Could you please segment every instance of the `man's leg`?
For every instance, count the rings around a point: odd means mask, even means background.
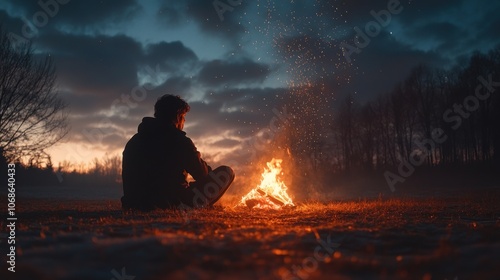
[[[230,167],[226,166],[221,166],[209,172],[207,177],[203,180],[197,181],[191,184],[189,189],[193,192],[192,203],[188,203],[194,207],[199,208],[212,205],[218,201],[226,191],[229,187],[233,181],[235,176],[234,171]]]

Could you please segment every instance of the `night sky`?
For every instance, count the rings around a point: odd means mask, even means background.
[[[135,133],[142,117],[153,115],[153,105],[158,97],[166,93],[180,95],[190,103],[185,130],[209,162],[226,162],[248,158],[248,143],[264,129],[268,129],[276,111],[287,105],[291,88],[308,84],[327,84],[328,92],[314,91],[306,93],[313,99],[325,99],[326,104],[334,104],[345,94],[353,94],[360,104],[388,91],[409,74],[411,68],[422,63],[447,69],[464,62],[475,51],[486,52],[500,43],[500,16],[500,1],[419,0],[385,1],[360,0],[352,1],[196,1],[101,1],[97,0],[45,1],[50,4],[44,8],[36,1],[0,1],[0,22],[16,41],[32,41],[36,56],[51,56],[57,68],[57,86],[62,98],[68,102],[70,132],[61,144],[48,150],[54,161],[88,162],[95,157],[120,154],[127,140]],[[371,35],[368,43],[358,36],[357,44],[364,44],[347,59],[341,47],[342,43],[355,47],[356,27]],[[384,27],[375,24],[376,14]],[[306,110],[303,114],[314,114]]]

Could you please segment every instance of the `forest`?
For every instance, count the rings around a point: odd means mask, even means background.
[[[451,69],[436,68],[421,64],[413,68],[407,78],[395,85],[391,91],[365,103],[357,102],[355,94],[348,95],[340,101],[332,115],[333,121],[328,120],[328,124],[321,129],[319,118],[294,121],[301,124],[291,123],[293,135],[288,137],[287,142],[292,143],[290,148],[295,167],[299,166],[303,173],[313,174],[323,186],[332,187],[330,182],[335,182],[340,185],[365,184],[388,185],[394,192],[394,185],[400,183],[409,184],[408,177],[416,185],[463,184],[461,185],[496,184],[500,183],[498,172],[500,168],[500,100],[497,89],[500,85],[500,47],[496,47],[487,53],[476,52],[470,57]],[[301,131],[292,127],[306,127],[308,123],[315,123],[309,129]],[[308,174],[302,178],[301,184],[310,181]],[[321,101],[308,106],[313,107],[322,107]],[[420,176],[412,176],[416,171]]]
[[[357,167],[369,169],[381,169],[397,166],[403,161],[426,166],[453,166],[498,164],[500,159],[500,98],[495,88],[500,86],[500,47],[486,54],[475,53],[468,63],[450,70],[437,69],[422,65],[415,67],[407,79],[395,86],[391,92],[359,107],[350,96],[342,104],[334,127],[335,137],[333,152],[336,168],[340,171],[347,171]]]

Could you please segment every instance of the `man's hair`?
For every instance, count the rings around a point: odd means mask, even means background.
[[[159,119],[175,123],[178,121],[178,117],[183,114],[188,112],[190,109],[188,103],[178,96],[166,94],[159,98],[155,104],[154,109],[154,116]]]

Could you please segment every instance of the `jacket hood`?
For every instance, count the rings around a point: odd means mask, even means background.
[[[162,122],[156,118],[150,117],[144,117],[138,127],[138,130],[139,134],[163,134],[169,132],[176,131],[185,135],[185,132],[182,131],[178,129],[173,125]]]

